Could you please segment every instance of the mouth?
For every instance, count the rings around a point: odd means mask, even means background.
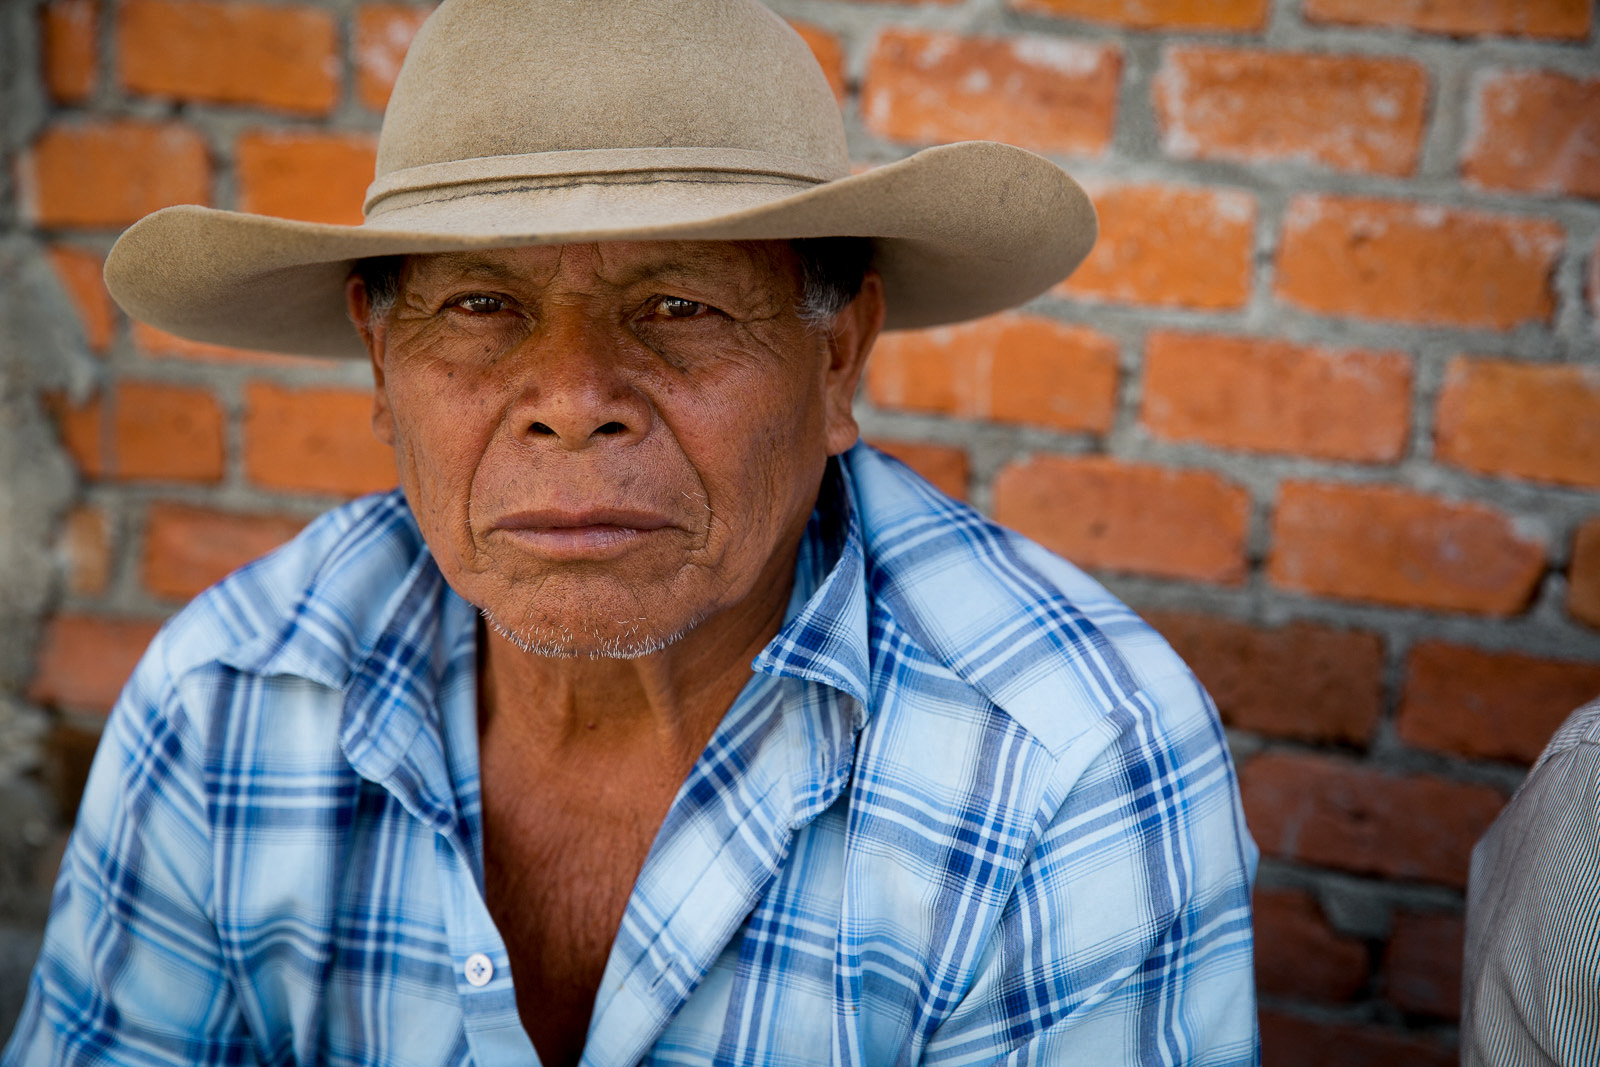
[[[488,535],[508,541],[523,552],[552,561],[602,560],[620,556],[669,531],[674,526],[669,518],[658,513],[626,509],[599,508],[576,511],[558,510],[536,510],[519,512],[500,517],[489,524]]]

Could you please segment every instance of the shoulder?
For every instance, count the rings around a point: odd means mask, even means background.
[[[946,497],[896,461],[863,447],[848,454],[874,609],[929,656],[1014,720],[1051,752],[1059,754],[1088,732],[1109,738],[1130,713],[1210,729],[1216,716],[1193,674],[1158,633],[1090,576],[1022,535],[994,523],[966,505]]]
[[[172,680],[207,664],[218,663],[243,670],[297,674],[332,685],[342,684],[340,663],[381,625],[382,612],[425,548],[402,494],[396,491],[361,498],[322,514],[288,543],[237,570],[202,593],[165,624],[141,664],[141,671]]]

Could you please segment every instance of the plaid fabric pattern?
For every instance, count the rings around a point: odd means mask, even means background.
[[[1078,570],[940,494],[898,464],[861,446],[834,464],[803,544],[789,616],[678,794],[630,898],[596,1002],[584,1064],[1249,1064],[1258,1060],[1248,897],[1255,863],[1219,721],[1200,685],[1154,632]],[[323,516],[293,543],[201,595],[156,638],[110,718],[57,886],[52,917],[23,1015],[1,1063],[512,1065],[538,1062],[516,1014],[507,954],[482,899],[475,684],[477,614],[444,584],[400,495],[364,499]]]

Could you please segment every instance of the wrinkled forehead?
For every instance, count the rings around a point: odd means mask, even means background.
[[[715,282],[744,288],[794,292],[801,276],[799,258],[786,240],[767,241],[643,241],[534,246],[411,255],[396,263],[407,283],[422,284],[464,276],[508,283],[520,283],[543,287],[563,281],[575,284],[594,282],[621,288],[645,281]]]

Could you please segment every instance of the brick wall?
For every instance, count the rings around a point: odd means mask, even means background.
[[[895,160],[930,142],[971,137],[1005,138],[1062,160],[1094,193],[1103,238],[1078,275],[1023,310],[966,326],[884,338],[860,401],[867,433],[944,486],[1094,571],[1163,630],[1211,688],[1231,729],[1251,825],[1264,853],[1257,903],[1263,1030],[1268,1064],[1451,1063],[1468,852],[1564,713],[1600,690],[1600,59],[1593,5],[1582,0],[960,0],[923,3],[781,0],[834,82],[860,166]],[[45,397],[81,482],[58,536],[60,600],[40,633],[25,697],[48,728],[30,779],[50,785],[65,825],[103,714],[155,626],[188,597],[347,495],[391,484],[390,459],[369,434],[362,367],[196,345],[128,321],[109,303],[97,273],[117,230],[157,206],[188,201],[330,221],[357,221],[384,99],[425,7],[341,0],[315,4],[190,0],[50,0],[33,21],[50,112],[17,153],[11,223],[41,243],[98,359],[96,388]],[[42,871],[55,861],[48,839],[32,855]]]

